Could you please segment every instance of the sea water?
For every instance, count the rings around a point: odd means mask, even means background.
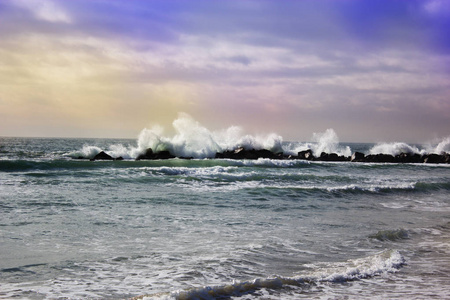
[[[298,160],[232,160],[211,158],[212,152],[238,146],[278,149],[289,152],[310,148],[347,154],[356,151],[371,153],[382,147],[392,150],[405,149],[405,145],[342,144],[336,140],[334,132],[325,132],[310,143],[286,142],[274,135],[259,137],[234,134],[234,129],[206,140],[203,148],[201,135],[182,135],[166,138],[155,131],[144,131],[138,140],[0,138],[0,299],[123,299],[135,297],[139,299],[254,299],[367,298],[376,299],[399,298],[450,298],[450,165],[414,164],[383,164],[340,162],[313,162]],[[179,159],[134,161],[138,153],[150,145],[193,156],[192,160]],[[124,156],[123,161],[88,161],[101,150],[115,156]],[[407,145],[411,151],[429,151],[429,146]],[[444,139],[438,149],[449,147]]]

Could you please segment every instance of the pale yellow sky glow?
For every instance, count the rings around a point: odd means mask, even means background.
[[[419,142],[450,135],[450,69],[450,43],[445,42],[439,23],[433,24],[433,19],[438,13],[430,8],[436,1],[414,6],[430,23],[430,28],[418,28],[409,14],[391,15],[382,9],[374,12],[372,28],[358,29],[359,17],[348,14],[342,1],[319,1],[316,9],[300,3],[281,4],[275,1],[250,2],[245,5],[237,1],[207,5],[202,1],[193,1],[191,5],[176,1],[168,3],[157,1],[151,3],[87,1],[58,2],[41,0],[3,2],[0,48],[0,136],[117,137],[135,138],[143,128],[158,124],[168,128],[179,112],[186,112],[213,131],[237,125],[256,133],[276,132],[289,140],[306,140],[314,133],[333,127],[343,141],[406,141]],[[303,13],[305,18],[299,20],[297,15]],[[325,7],[336,9],[318,10]]]
[[[66,134],[61,126],[67,127],[69,135],[92,136],[98,135],[100,129],[107,133],[107,137],[122,136],[132,136],[149,123],[155,111],[162,113],[155,121],[171,122],[176,115],[178,108],[182,108],[192,92],[188,84],[164,82],[157,84],[142,82],[127,78],[130,70],[135,67],[139,73],[140,65],[131,59],[133,54],[121,55],[120,45],[110,45],[108,41],[94,40],[76,40],[65,38],[55,41],[44,36],[33,36],[24,36],[8,49],[1,49],[1,67],[0,79],[2,87],[1,97],[2,127],[7,130],[9,121],[16,125],[10,131],[18,130],[22,135],[27,135],[29,128],[30,135],[36,135],[50,133],[58,136]]]

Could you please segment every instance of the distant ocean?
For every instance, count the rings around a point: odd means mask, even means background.
[[[146,132],[137,140],[87,139],[0,138],[0,299],[155,299],[393,299],[450,299],[450,164],[382,164],[341,162],[313,162],[298,160],[235,160],[210,158],[215,148],[224,146],[214,141],[188,137],[183,140],[163,140],[153,132]],[[421,152],[440,147],[448,152],[448,140],[433,146],[398,144],[338,144],[330,133],[313,143],[285,142],[269,136],[265,140],[243,135],[239,142],[247,147],[258,145],[294,153],[307,148],[332,151],[348,155],[355,151],[367,153],[408,151]],[[190,161],[181,159],[134,161],[137,154],[149,145],[196,157]],[[102,150],[113,156],[123,156],[123,161],[88,161]]]

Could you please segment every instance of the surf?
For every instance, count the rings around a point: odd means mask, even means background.
[[[340,263],[328,263],[321,267],[312,265],[313,271],[308,273],[290,277],[278,276],[263,278],[257,278],[246,281],[235,281],[231,283],[221,285],[197,287],[186,290],[181,290],[172,292],[144,295],[132,298],[135,300],[171,299],[176,300],[199,299],[216,299],[243,296],[249,294],[253,294],[259,290],[263,289],[276,290],[281,290],[285,288],[294,287],[305,289],[315,285],[327,283],[341,283],[373,277],[396,272],[404,265],[406,261],[403,255],[397,250],[386,250],[364,258],[350,260]]]
[[[188,114],[180,113],[178,118],[171,123],[175,134],[171,136],[166,134],[164,128],[159,125],[142,129],[134,144],[111,144],[103,148],[96,145],[85,144],[81,149],[70,151],[65,156],[71,158],[93,159],[98,154],[103,151],[112,157],[119,157],[130,160],[137,158],[149,149],[154,153],[159,153],[165,151],[176,157],[182,158],[209,159],[216,157],[216,154],[241,149],[248,151],[259,150],[267,150],[273,153],[283,153],[284,157],[295,156],[300,152],[309,150],[315,158],[319,158],[322,154],[336,154],[342,157],[350,157],[355,150],[348,145],[343,145],[334,129],[329,128],[322,132],[316,132],[312,134],[310,142],[292,141],[284,141],[283,137],[277,133],[257,134],[247,134],[241,126],[231,126],[221,130],[213,131],[202,125]],[[411,145],[403,142],[383,143],[378,143],[362,151],[366,155],[375,155],[382,154],[395,156],[403,154],[410,155],[422,155],[435,154],[440,155],[450,152],[450,136],[424,145]]]

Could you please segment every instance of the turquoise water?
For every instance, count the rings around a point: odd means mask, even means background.
[[[222,160],[214,159],[134,161],[140,141],[129,140],[0,138],[0,298],[41,299],[72,298],[121,299],[135,297],[155,299],[212,299],[387,298],[450,298],[449,276],[450,272],[450,165],[339,163],[310,162],[295,160]],[[124,161],[91,161],[87,160],[101,150],[126,157]],[[374,144],[338,144],[337,150],[370,152]],[[300,150],[302,143],[282,143],[284,151]],[[87,159],[72,159],[80,155]]]

